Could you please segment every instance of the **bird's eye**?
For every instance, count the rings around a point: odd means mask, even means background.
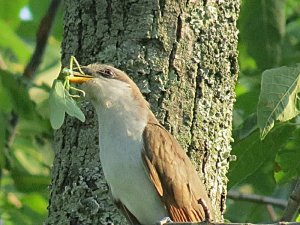
[[[115,75],[113,71],[109,69],[105,69],[101,71],[100,70],[100,74],[104,77],[107,78],[113,78]]]

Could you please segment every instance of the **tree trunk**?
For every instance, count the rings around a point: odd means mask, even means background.
[[[164,126],[174,134],[195,163],[212,199],[215,212],[219,221],[222,221],[222,214],[225,208],[227,180],[226,175],[230,161],[232,110],[235,97],[234,89],[238,71],[237,58],[237,29],[236,25],[239,9],[239,0],[196,0],[177,1],[169,0],[149,1],[85,0],[77,1],[65,0],[65,9],[64,40],[62,46],[62,65],[68,66],[70,56],[74,55],[82,65],[98,62],[111,64],[125,71],[134,79],[149,102],[153,111]],[[124,218],[120,216],[109,198],[108,189],[103,176],[99,159],[97,120],[90,104],[83,102],[82,107],[88,117],[85,123],[72,118],[67,118],[63,127],[55,133],[54,147],[56,152],[53,167],[49,213],[46,224],[73,224],[107,224],[112,221],[116,224],[125,224]]]

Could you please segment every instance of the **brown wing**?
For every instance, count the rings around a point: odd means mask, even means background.
[[[209,199],[206,190],[189,158],[178,143],[173,136],[168,133],[161,125],[155,123],[151,123],[146,126],[143,135],[143,137],[145,148],[142,154],[143,159],[148,170],[150,178],[166,206],[171,218],[175,222],[183,222],[192,221],[190,222],[202,221],[206,219],[212,219],[214,218],[207,218],[208,211],[210,211],[210,217],[212,212]]]

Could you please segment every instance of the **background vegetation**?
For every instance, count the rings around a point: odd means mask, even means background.
[[[62,8],[58,11],[56,18],[41,65],[33,77],[29,78],[23,75],[23,71],[34,50],[36,41],[36,33],[40,21],[49,6],[49,1],[23,0],[10,1],[0,0],[0,157],[0,220],[5,224],[41,224],[47,214],[49,176],[54,152],[51,145],[52,131],[49,121],[48,95],[52,82],[57,76],[60,69],[60,44],[62,37]],[[260,92],[262,73],[267,69],[278,67],[284,65],[292,65],[300,62],[300,4],[298,0],[243,0],[241,14],[239,22],[240,36],[239,44],[240,58],[240,69],[239,82],[236,89],[237,99],[234,111],[234,139],[232,155],[236,155],[237,160],[232,163],[228,176],[229,180],[228,190],[251,194],[258,194],[286,200],[289,195],[300,172],[300,130],[297,124],[299,119],[294,118],[288,122],[277,124],[261,142],[257,121],[257,106]],[[283,209],[265,205],[228,199],[226,218],[234,222],[268,222],[280,218]]]

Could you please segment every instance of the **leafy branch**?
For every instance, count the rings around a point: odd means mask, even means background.
[[[264,139],[269,132],[274,126],[275,121],[284,122],[296,117],[300,112],[297,107],[298,100],[298,94],[300,91],[300,63],[295,66],[274,68],[263,72],[262,77],[261,91],[257,111],[257,119],[261,134],[261,139]]]
[[[35,48],[30,61],[26,66],[23,73],[23,77],[29,78],[32,79],[33,75],[40,64],[42,60],[41,60],[45,49],[46,47],[47,42],[53,23],[58,7],[60,4],[61,0],[52,0],[45,14],[40,23],[39,28],[37,32],[37,40]],[[17,124],[18,124],[19,116],[13,110],[11,113],[11,117],[9,127],[11,128],[6,132],[8,132],[7,139],[5,146],[9,149],[11,146],[13,142],[15,136]]]

